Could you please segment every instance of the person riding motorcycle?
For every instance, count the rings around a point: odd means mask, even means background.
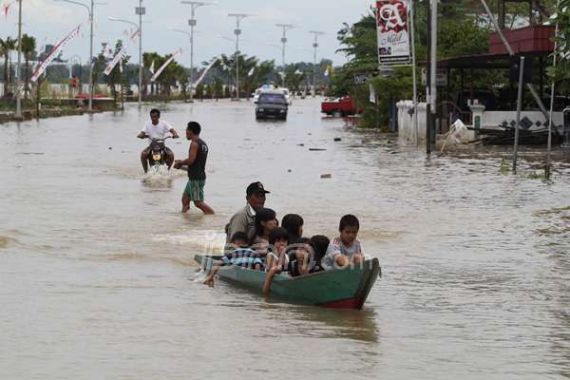
[[[177,131],[168,123],[164,121],[160,121],[160,112],[157,108],[150,111],[150,121],[147,122],[144,127],[136,137],[143,139],[145,138],[156,139],[164,139],[170,132],[173,138],[179,138]],[[141,161],[145,174],[148,170],[148,157],[150,149],[150,145],[141,152]],[[165,146],[165,151],[166,155],[165,160],[169,170],[174,163],[174,153],[169,148]]]

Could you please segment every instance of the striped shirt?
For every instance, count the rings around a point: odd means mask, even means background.
[[[264,263],[256,254],[252,249],[246,248],[239,248],[223,256],[222,260],[225,265],[233,265],[253,269],[255,265],[259,264],[263,269]]]

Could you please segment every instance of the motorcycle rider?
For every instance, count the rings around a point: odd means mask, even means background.
[[[146,138],[155,139],[164,139],[170,132],[173,138],[179,138],[177,131],[168,123],[164,121],[160,121],[160,112],[157,108],[150,111],[150,121],[148,121],[140,132],[137,137],[142,139]],[[141,161],[145,174],[148,170],[148,156],[150,149],[150,145],[141,152]],[[169,170],[174,162],[174,154],[169,148],[165,146],[165,151],[166,155],[165,160]]]

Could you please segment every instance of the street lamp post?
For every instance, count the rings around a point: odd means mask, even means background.
[[[249,16],[249,15],[245,14],[231,13],[227,16],[236,18],[236,28],[234,31],[236,38],[235,43],[235,58],[236,80],[236,99],[238,102],[240,98],[239,91],[239,37],[241,33],[240,24],[241,20]]]
[[[135,14],[139,16],[139,23],[138,27],[139,39],[139,72],[138,95],[138,104],[139,110],[142,106],[142,85],[143,71],[142,48],[142,16],[145,15],[146,11],[145,7],[142,7],[142,1],[144,0],[139,0],[139,6],[135,8]]]
[[[314,51],[314,56],[313,77],[312,92],[312,96],[315,97],[316,95],[316,77],[317,69],[316,71],[317,63],[317,50],[319,46],[318,41],[318,37],[326,33],[319,31],[310,31],[308,32],[314,35],[314,41],[313,45]]]
[[[204,2],[197,1],[180,1],[184,4],[189,4],[191,7],[191,17],[188,21],[190,28],[190,102],[193,102],[193,98],[194,74],[193,56],[194,50],[194,28],[197,24],[195,17],[195,10],[202,6],[209,5],[213,4]]]
[[[21,87],[21,79],[20,81],[21,73],[21,64],[22,42],[22,0],[18,0],[19,5],[19,9],[18,14],[19,12],[18,31],[18,59],[17,57],[16,84],[17,87],[16,92],[16,115],[15,113],[16,118],[22,118],[21,99],[20,89]]]
[[[282,28],[282,36],[281,40],[282,44],[282,57],[283,75],[282,80],[283,86],[285,89],[285,52],[287,40],[286,34],[288,29],[294,28],[293,27],[293,25],[287,24],[276,24],[276,26]]]
[[[90,59],[89,84],[88,111],[93,111],[93,68],[94,64],[93,59],[93,21],[94,0],[90,0],[90,6],[81,2],[76,1],[72,0],[53,0],[56,1],[62,1],[74,4],[79,5],[87,9],[89,15],[90,29]]]

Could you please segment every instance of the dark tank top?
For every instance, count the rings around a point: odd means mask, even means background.
[[[190,180],[206,180],[205,168],[208,152],[208,146],[203,140],[199,139],[195,142],[198,144],[198,149],[196,158],[193,164],[188,167],[188,176]]]

